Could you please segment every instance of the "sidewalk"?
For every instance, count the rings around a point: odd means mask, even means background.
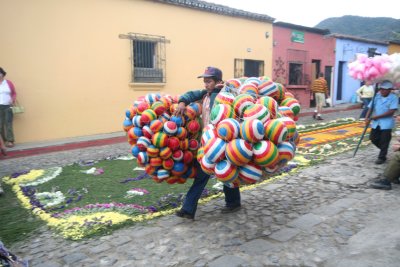
[[[0,160],[7,160],[13,158],[23,157],[55,152],[99,146],[107,145],[126,142],[125,131],[111,133],[76,137],[72,138],[40,142],[22,143],[20,144],[16,143],[15,147],[6,149],[8,154],[6,157],[0,156]],[[323,114],[327,114],[355,110],[361,113],[360,104],[345,103],[347,104],[341,104],[334,107],[328,107],[323,109]],[[311,117],[314,111],[314,108],[302,109],[299,115],[299,122],[304,123],[308,123],[312,122]],[[310,116],[309,120],[305,119]]]

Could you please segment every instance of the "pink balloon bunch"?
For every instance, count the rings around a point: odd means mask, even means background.
[[[391,67],[391,62],[389,56],[385,55],[370,57],[364,54],[357,54],[356,60],[348,64],[349,70],[349,75],[355,79],[366,81],[370,81],[374,82],[382,79],[389,71]]]
[[[400,53],[396,53],[389,55],[390,63],[391,61],[391,66],[389,72],[385,75],[384,79],[387,80],[389,80],[394,84],[395,88],[400,88]]]

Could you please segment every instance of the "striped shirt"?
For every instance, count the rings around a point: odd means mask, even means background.
[[[313,82],[311,89],[313,93],[323,93],[327,94],[328,92],[327,81],[322,77],[321,77],[317,79]]]

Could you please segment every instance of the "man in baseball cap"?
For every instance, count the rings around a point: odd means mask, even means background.
[[[393,89],[393,85],[392,82],[385,80],[387,81],[383,81],[379,86],[380,89]]]
[[[221,81],[222,79],[222,71],[220,69],[213,67],[207,67],[202,75],[198,76],[197,78],[215,77],[218,81]]]

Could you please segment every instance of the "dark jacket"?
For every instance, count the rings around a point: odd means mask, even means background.
[[[202,100],[207,93],[207,90],[205,89],[199,89],[201,90],[197,90],[189,91],[179,97],[179,102],[183,102],[186,104],[184,105],[189,105],[190,103]],[[214,101],[216,96],[217,96],[221,89],[214,89],[211,94],[210,97],[210,107],[213,107]]]

